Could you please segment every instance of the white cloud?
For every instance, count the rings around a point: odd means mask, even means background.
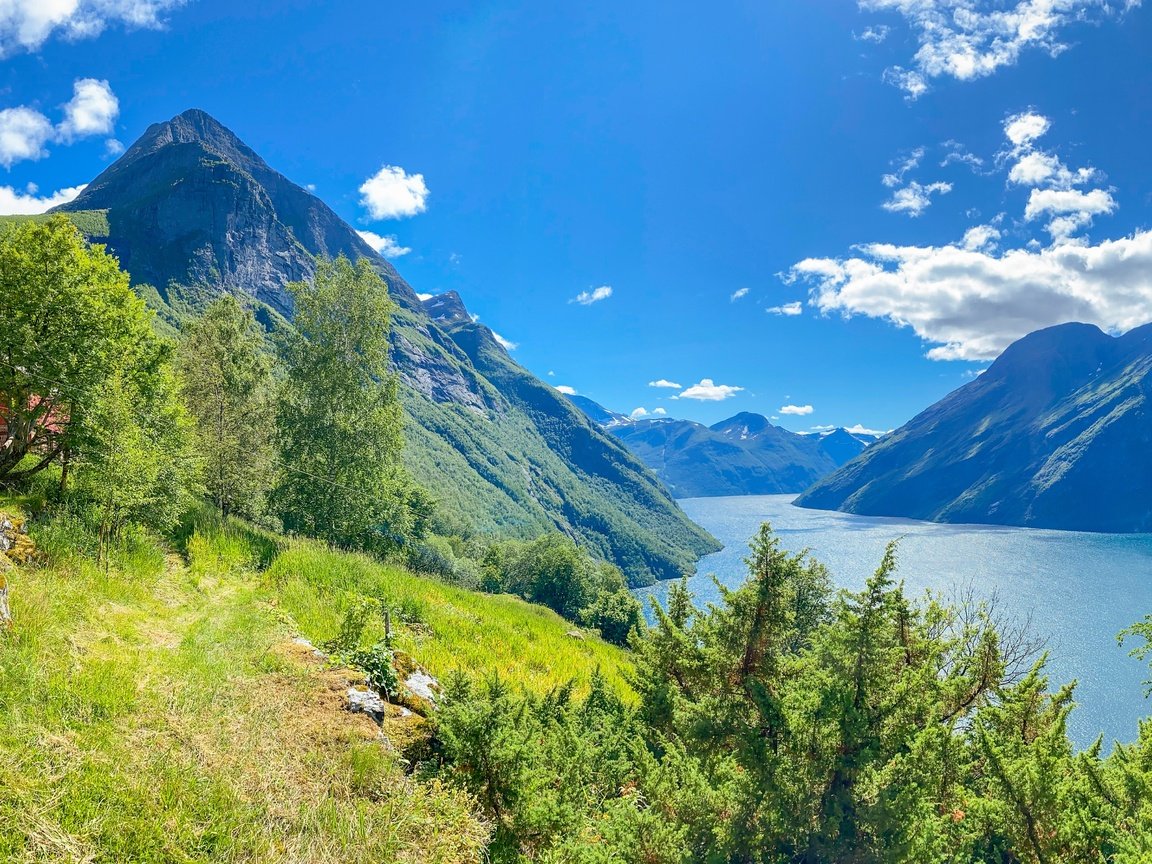
[[[492,331],[492,334],[495,339],[505,350],[510,352],[516,350],[520,344],[507,339],[494,331]]]
[[[802,314],[802,301],[794,301],[779,306],[769,307],[765,310],[769,313],[782,316],[797,316]]]
[[[118,101],[107,81],[92,79],[76,79],[73,98],[63,106],[64,119],[56,126],[41,112],[25,105],[0,110],[0,165],[8,168],[20,161],[40,159],[48,155],[47,146],[50,142],[69,144],[80,138],[96,135],[110,134],[119,112]],[[108,142],[105,150],[114,156],[112,143],[119,146],[119,142]],[[4,3],[11,0],[0,0],[0,23],[3,18]]]
[[[124,144],[120,141],[114,138],[110,138],[105,141],[105,156],[109,158],[115,158],[122,154],[125,150]]]
[[[47,155],[46,144],[54,137],[54,130],[50,121],[41,113],[25,106],[0,110],[0,163],[8,169],[17,162],[25,160],[37,160]]]
[[[806,405],[800,406],[791,404],[782,406],[778,410],[781,415],[804,416],[811,415],[814,411],[813,405]]]
[[[423,302],[432,299],[434,295],[430,293],[417,293],[417,298]]]
[[[932,205],[932,195],[942,195],[951,192],[953,187],[951,183],[943,182],[936,182],[924,185],[912,180],[906,187],[895,190],[891,198],[882,204],[882,208],[890,212],[905,213],[914,218],[919,216]]]
[[[930,79],[948,77],[962,81],[969,81],[991,75],[1003,67],[1013,65],[1026,50],[1035,49],[1056,56],[1068,47],[1059,34],[1070,24],[1111,16],[1139,6],[1141,0],[1126,0],[1121,4],[1111,0],[859,0],[860,7],[867,11],[893,12],[902,15],[915,33],[918,49],[913,59],[914,70],[895,66],[885,72],[886,79],[903,89],[909,98],[915,99],[927,92]]]
[[[156,29],[163,25],[162,17],[164,13],[182,4],[184,0],[1,0],[0,5],[0,56],[8,55],[20,50],[34,51],[55,35],[74,40],[98,36],[110,24],[123,24],[129,27]]]
[[[731,302],[734,302],[748,295],[750,289],[746,288],[741,288],[731,294],[730,299]]]
[[[565,385],[558,385],[554,388],[559,392],[566,395],[577,395],[577,391],[573,388],[569,386]]]
[[[402,167],[385,165],[376,174],[366,180],[359,188],[361,195],[360,203],[367,209],[371,217],[376,220],[394,219],[413,216],[425,211],[429,193],[423,174],[408,174]]]
[[[641,407],[636,407],[629,415],[631,419],[641,419],[648,416],[649,412],[645,408]]]
[[[679,394],[678,398],[706,401],[723,401],[733,396],[744,389],[743,387],[719,384],[715,384],[713,380],[705,378],[698,383],[689,387]]]
[[[555,374],[554,370],[550,370],[546,373],[549,377],[553,377],[556,375]]]
[[[925,147],[920,147],[913,150],[904,158],[892,163],[893,171],[882,176],[882,183],[889,188],[894,188],[903,184],[905,176],[919,166],[926,152]]]
[[[657,407],[652,412],[654,415],[665,416],[667,413],[666,409],[662,407]]]
[[[979,225],[971,228],[966,231],[961,245],[966,249],[972,251],[990,251],[996,247],[1002,235],[998,229],[991,225]]]
[[[1097,189],[1089,191],[1050,189],[1032,189],[1025,212],[1025,219],[1030,221],[1045,216],[1057,217],[1049,221],[1048,229],[1054,238],[1064,238],[1091,224],[1094,216],[1110,214],[1118,207],[1117,203],[1108,191]]]
[[[107,81],[89,78],[74,81],[74,94],[72,99],[64,105],[64,119],[57,127],[58,140],[68,143],[78,138],[96,135],[108,135],[112,133],[119,114],[119,102]]]
[[[954,164],[966,164],[974,173],[980,173],[984,165],[984,160],[968,150],[961,142],[950,140],[943,143],[943,147],[947,152],[939,167],[948,167]]]
[[[885,25],[870,26],[854,38],[858,41],[870,42],[877,44],[884,42],[890,34],[891,28]]]
[[[36,195],[36,188],[32,186],[22,193],[10,186],[0,186],[0,215],[28,215],[41,214],[54,207],[74,200],[86,186],[80,186],[64,188],[48,196],[40,197]]]
[[[579,294],[567,302],[588,306],[613,296],[613,288],[607,285],[598,287],[591,291],[584,291]]]
[[[678,383],[665,379],[658,379],[647,383],[649,387],[676,389],[682,389],[682,385]]]
[[[411,252],[411,248],[402,246],[395,235],[380,235],[370,231],[357,231],[360,237],[379,254],[386,258],[391,259],[401,257]]]
[[[1044,249],[1024,248],[997,253],[955,245],[921,247],[872,244],[859,247],[857,256],[844,259],[810,259],[797,263],[786,276],[786,282],[803,281],[811,286],[811,303],[824,312],[883,319],[910,329],[934,347],[927,354],[932,359],[992,360],[1011,342],[1035,330],[1068,321],[1091,322],[1115,333],[1152,321],[1152,230],[1095,245],[1060,243]]]
[[[1004,134],[1015,147],[1029,146],[1037,139],[1044,136],[1051,129],[1051,122],[1048,118],[1033,111],[1027,111],[1008,117],[1004,123]]]

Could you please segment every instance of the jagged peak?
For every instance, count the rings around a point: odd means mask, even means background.
[[[442,325],[451,325],[469,322],[474,320],[464,304],[459,294],[454,290],[433,296],[421,302],[423,307],[432,319]]]

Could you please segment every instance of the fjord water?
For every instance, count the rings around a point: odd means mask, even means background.
[[[1136,737],[1138,719],[1152,713],[1152,703],[1143,696],[1148,669],[1116,642],[1118,632],[1152,612],[1152,534],[1096,534],[992,526],[948,525],[900,519],[867,517],[793,507],[794,495],[775,495],[684,499],[679,502],[687,514],[725,544],[724,550],[704,558],[689,584],[698,605],[719,599],[711,573],[725,586],[736,587],[746,579],[747,543],[763,521],[770,522],[787,550],[807,550],[828,567],[836,586],[858,591],[877,566],[888,541],[900,539],[897,578],[903,580],[910,596],[922,596],[927,589],[943,595],[971,587],[979,597],[997,594],[1002,609],[1015,617],[1031,617],[1031,632],[1043,639],[1050,654],[1049,676],[1053,687],[1077,679],[1076,706],[1069,720],[1069,733],[1078,746],[1087,746],[1102,733],[1108,750],[1113,740],[1130,741]],[[643,592],[664,600],[670,584],[662,583]]]

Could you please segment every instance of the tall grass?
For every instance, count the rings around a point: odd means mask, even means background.
[[[476,861],[487,832],[463,794],[409,780],[370,720],[346,713],[330,671],[289,651],[291,629],[259,571],[270,555],[264,535],[245,527],[202,518],[183,539],[188,562],[144,535],[128,535],[105,567],[92,562],[93,539],[82,518],[67,515],[34,523],[32,531],[44,554],[42,563],[20,569],[11,580],[16,631],[0,640],[0,862],[201,862]]]
[[[481,594],[414,575],[400,567],[382,564],[366,556],[332,552],[316,544],[300,543],[280,554],[265,575],[271,591],[302,634],[316,645],[335,637],[349,605],[364,598],[377,599],[393,611],[394,618],[407,625],[397,628],[397,645],[440,678],[456,670],[475,675],[497,674],[542,693],[574,679],[582,691],[597,668],[618,693],[628,698],[630,691],[625,681],[630,665],[627,653],[592,636],[576,632],[574,626],[550,610],[512,596]]]

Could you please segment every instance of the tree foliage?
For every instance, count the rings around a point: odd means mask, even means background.
[[[1065,733],[1073,688],[1050,689],[1043,657],[1021,626],[999,615],[994,601],[910,599],[895,579],[896,549],[892,546],[860,592],[833,592],[824,568],[804,555],[786,553],[766,526],[752,543],[748,582],[706,609],[697,609],[685,585],[674,585],[653,626],[635,639],[637,705],[610,704],[594,691],[583,704],[564,691],[542,700],[498,682],[453,685],[438,723],[445,773],[473,793],[497,826],[494,861],[733,862],[788,864],[963,862],[1114,862],[1126,864],[1149,860],[1152,838],[1152,722],[1143,724],[1138,741],[1104,757],[1100,743],[1078,754]],[[1147,638],[1148,627],[1140,624],[1131,635]]]
[[[199,448],[204,460],[204,482],[209,495],[223,516],[235,512],[254,518],[263,513],[265,497],[272,484],[274,463],[271,437],[273,421],[271,362],[253,314],[230,295],[225,295],[209,304],[201,317],[186,325],[180,347],[179,364],[185,399],[196,426]]]
[[[88,418],[111,379],[147,349],[153,337],[145,308],[130,290],[128,277],[103,247],[87,245],[74,225],[62,216],[42,222],[20,222],[0,232],[0,410],[9,432],[0,443],[0,483],[11,485],[27,479],[71,453],[77,453],[94,446],[89,434],[98,426]]]
[[[274,509],[288,531],[322,538],[340,547],[388,551],[402,547],[407,540],[424,535],[431,513],[431,500],[411,480],[401,464],[402,412],[395,378],[389,370],[389,328],[393,307],[384,282],[365,259],[354,264],[343,257],[319,263],[313,280],[290,285],[294,299],[296,332],[285,353],[285,377],[276,409],[276,436],[279,447],[280,479],[273,493]]]

